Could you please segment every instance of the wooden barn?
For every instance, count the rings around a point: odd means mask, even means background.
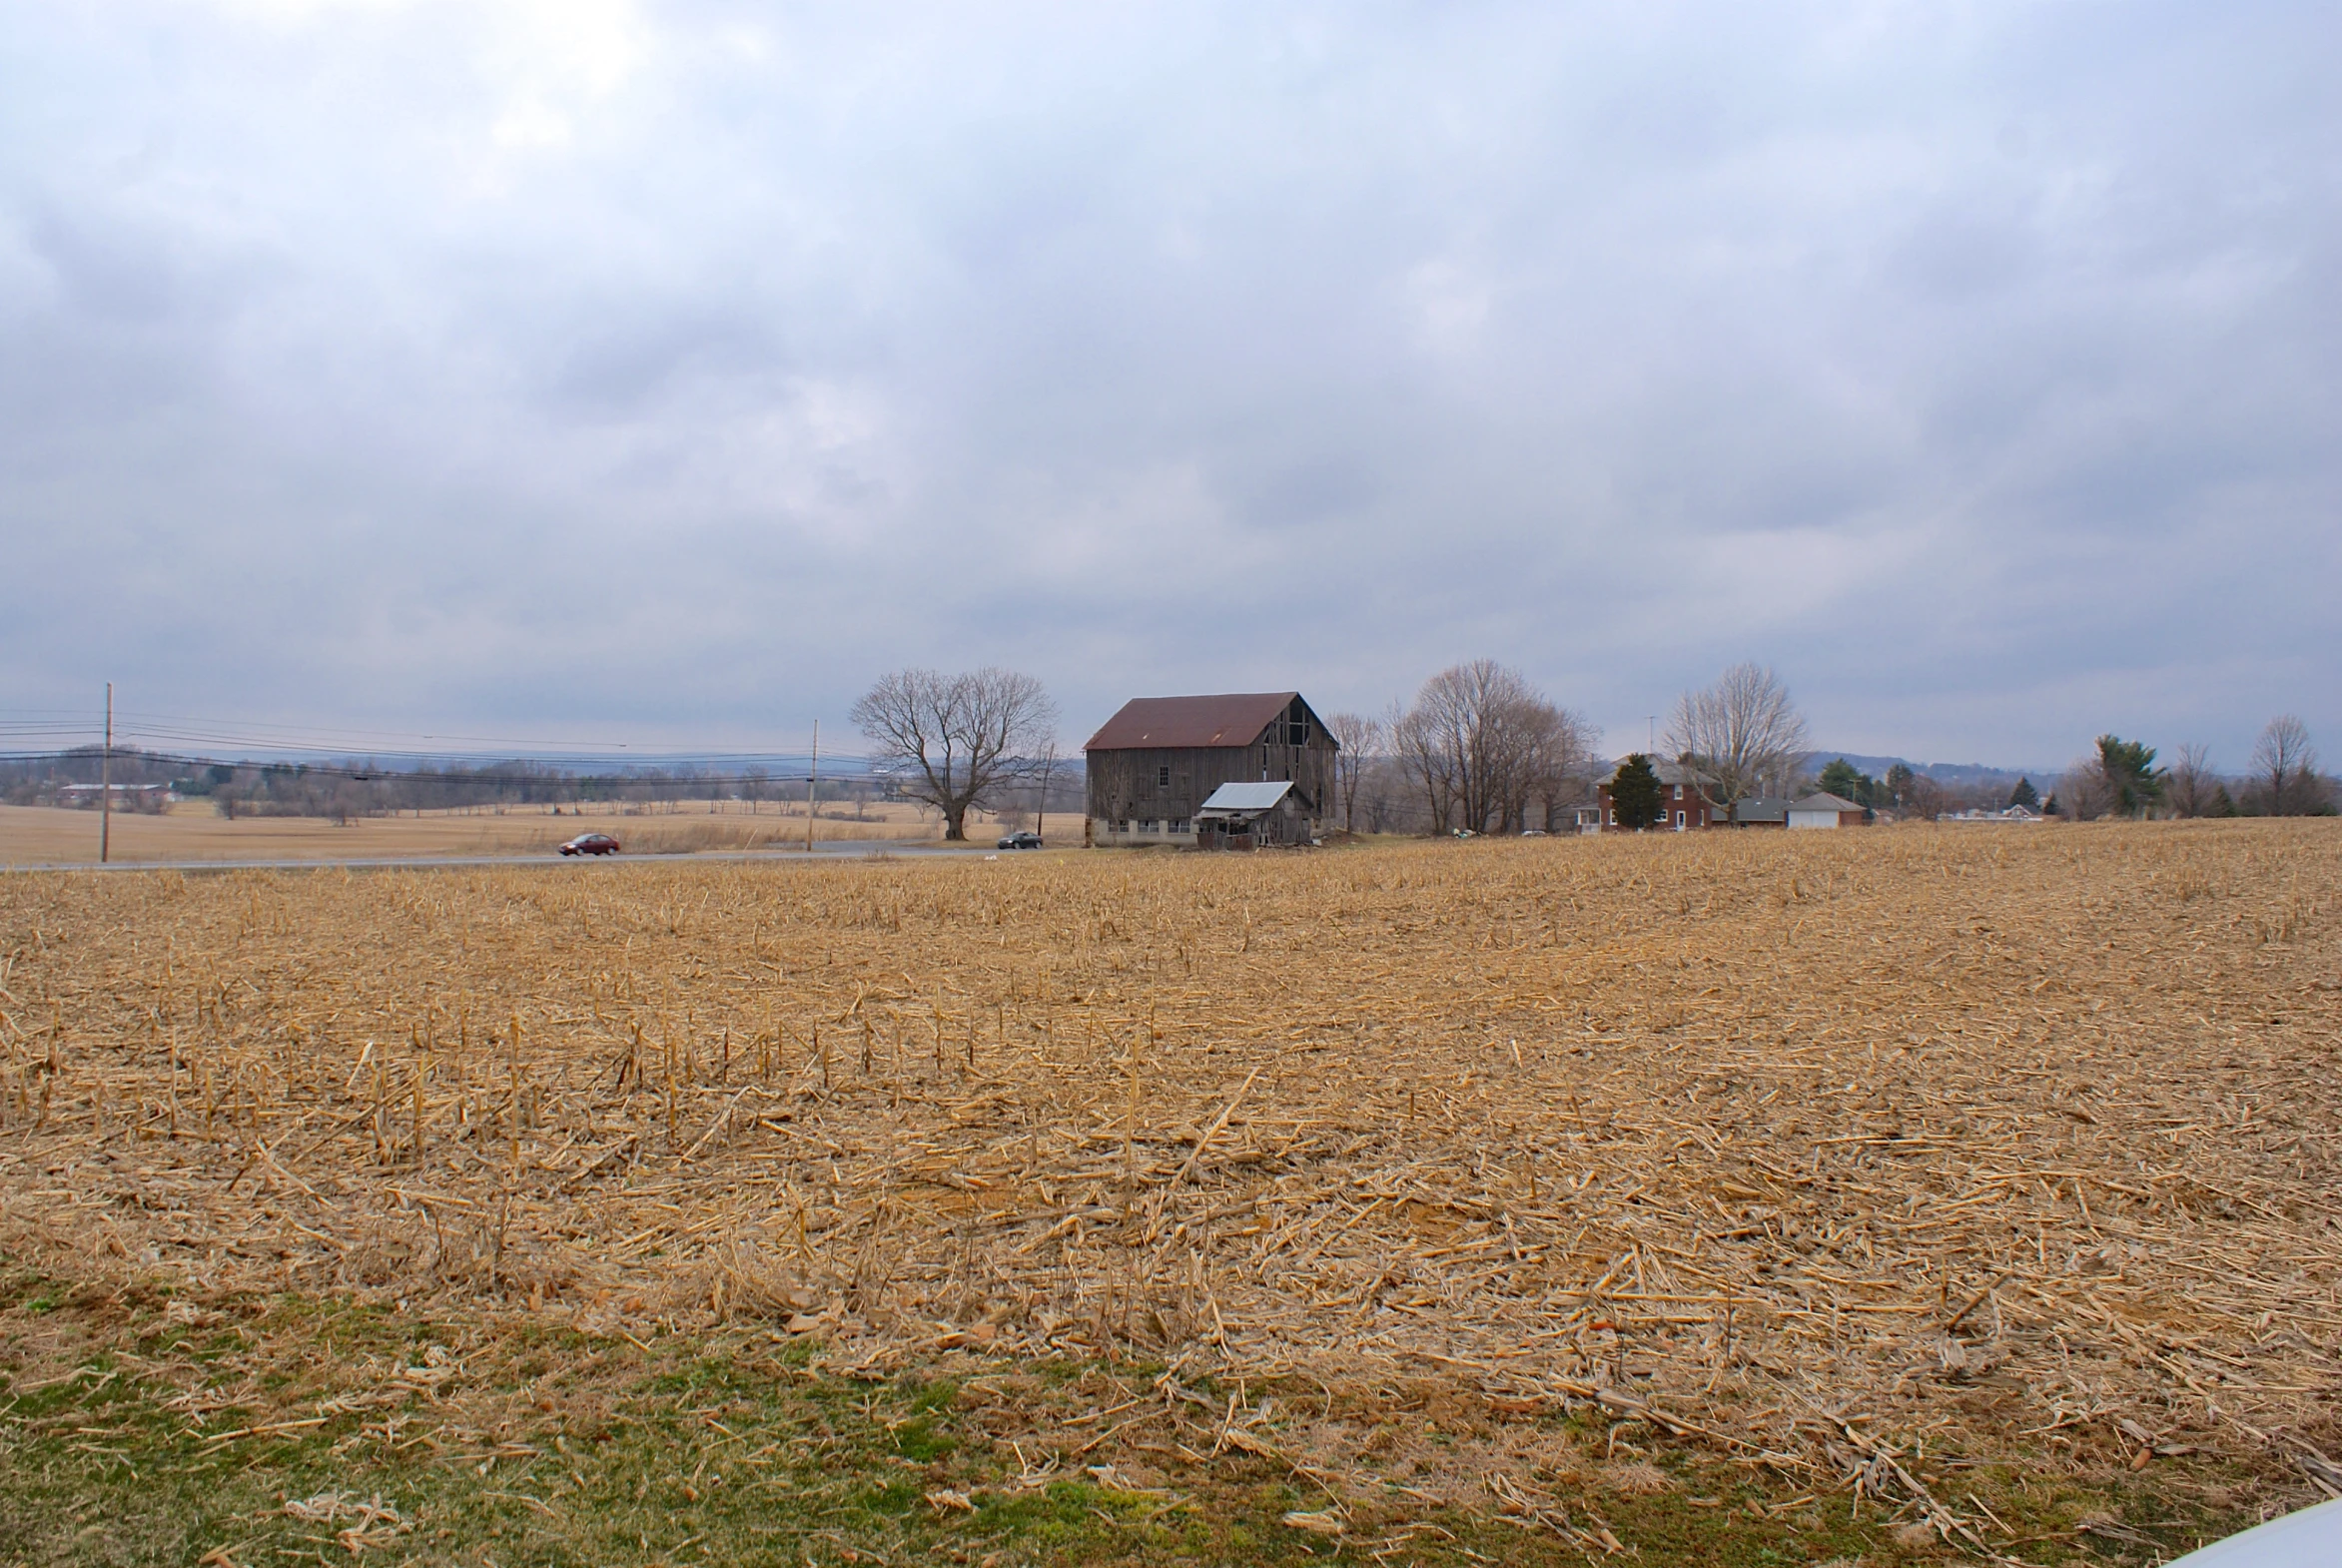
[[[1215,848],[1310,842],[1333,811],[1335,741],[1299,693],[1290,692],[1143,698],[1130,700],[1086,744],[1089,807],[1085,842],[1099,846],[1196,845],[1206,802],[1225,784],[1290,783],[1268,807],[1212,811],[1209,832]]]

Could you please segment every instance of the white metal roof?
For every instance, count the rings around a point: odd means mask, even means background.
[[[1199,809],[1198,814],[1231,814],[1259,812],[1274,808],[1294,786],[1289,781],[1232,782],[1219,785]]]

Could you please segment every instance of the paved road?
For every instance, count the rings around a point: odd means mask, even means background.
[[[810,857],[804,850],[717,851],[667,855],[649,854],[567,858],[549,854],[251,860],[118,861],[102,866],[90,861],[0,866],[0,873],[73,871],[138,872],[166,870],[204,872],[252,869],[285,870],[392,869],[540,866],[637,866],[716,862],[750,862],[783,865],[829,860],[892,857],[911,859],[992,856],[1001,853],[984,844],[951,845],[889,841],[832,841],[819,843]]]

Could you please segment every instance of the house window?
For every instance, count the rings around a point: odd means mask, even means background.
[[[1171,781],[1171,769],[1167,764],[1158,768],[1157,784],[1159,788],[1169,788]]]
[[[1615,810],[1611,810],[1608,815],[1608,825],[1617,826],[1617,814]]]
[[[1684,797],[1684,787],[1679,784],[1674,787],[1674,800],[1681,801]]]

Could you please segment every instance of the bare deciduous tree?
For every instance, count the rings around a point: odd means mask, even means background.
[[[1382,753],[1385,735],[1384,724],[1376,718],[1349,712],[1337,712],[1326,717],[1325,725],[1339,747],[1334,760],[1335,787],[1342,804],[1344,831],[1355,832],[1355,812],[1360,782],[1369,764]]]
[[[883,676],[855,705],[851,717],[885,758],[909,765],[902,793],[942,814],[947,841],[963,841],[968,811],[985,806],[996,792],[1037,770],[1036,758],[1054,742],[1058,711],[1038,679],[992,666],[950,677],[930,669],[906,669]]]
[[[1594,799],[1593,746],[1598,732],[1581,714],[1545,704],[1525,772],[1525,796],[1538,807],[1545,832],[1557,829],[1561,813],[1570,806]],[[1517,813],[1515,827],[1526,827],[1526,810]]]
[[[2222,814],[2227,794],[2212,764],[2209,747],[2199,741],[2181,745],[2176,762],[2171,767],[2165,791],[2166,802],[2178,817],[2193,818]]]
[[[1679,697],[1666,738],[1667,749],[1693,769],[1702,797],[1736,820],[1737,802],[1760,791],[1768,780],[1786,780],[1795,772],[1809,747],[1808,732],[1785,687],[1773,670],[1749,661],[1728,668],[1715,684]]]
[[[1583,768],[1590,728],[1581,718],[1556,707],[1515,671],[1486,659],[1451,667],[1426,681],[1410,707],[1394,717],[1390,734],[1392,749],[1422,792],[1433,831],[1520,831],[1532,798],[1543,800],[1549,821],[1566,799],[1569,775]]]
[[[2095,755],[2075,759],[2059,777],[2053,792],[2059,815],[2074,821],[2094,821],[2112,809],[2114,794]]]
[[[1939,781],[1925,774],[1915,774],[1905,788],[1905,810],[1912,819],[1923,821],[1931,820],[1955,806],[1954,798]]]
[[[2323,804],[2324,787],[2317,774],[2318,759],[2305,724],[2296,716],[2288,714],[2269,721],[2257,742],[2250,761],[2264,808],[2269,815],[2299,815],[2313,812]]]

